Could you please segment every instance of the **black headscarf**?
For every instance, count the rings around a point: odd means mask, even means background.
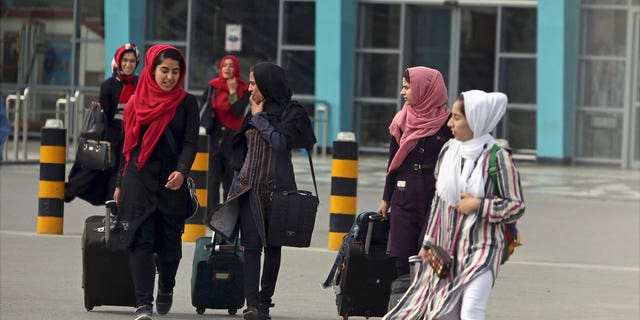
[[[264,97],[264,103],[263,112],[266,112],[270,123],[282,134],[287,138],[287,142],[290,149],[299,148],[311,149],[316,142],[316,138],[311,126],[310,120],[303,107],[296,101],[291,101],[292,91],[288,85],[284,69],[277,65],[267,62],[263,62],[255,65],[251,69],[254,74],[254,78],[257,86]],[[238,130],[234,136],[234,149],[246,143],[244,133],[249,125],[249,120],[252,118],[251,113],[245,117],[242,127]],[[244,153],[241,158],[244,160]]]

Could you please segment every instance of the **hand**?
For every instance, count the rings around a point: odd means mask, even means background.
[[[184,181],[184,177],[182,173],[177,171],[174,171],[169,175],[167,183],[166,182],[165,187],[171,190],[177,190],[180,188]]]
[[[467,193],[461,193],[461,199],[456,206],[456,210],[461,213],[467,215],[469,215],[475,213],[479,207],[480,203],[480,199],[473,197],[471,194]]]
[[[226,81],[229,92],[229,94],[235,94],[238,87],[238,85],[237,81],[235,77],[231,78],[226,80]]]
[[[120,187],[116,187],[113,195],[113,199],[116,203],[117,204],[119,203],[120,191],[121,193]]]
[[[381,215],[384,221],[388,219],[389,201],[382,200],[380,205],[377,211],[377,213]]]
[[[251,110],[251,114],[254,115],[259,112],[262,112],[263,110],[264,104],[264,100],[260,101],[261,102],[256,101],[253,94],[250,96]]]
[[[418,254],[422,259],[423,261],[427,259],[426,258],[427,249],[421,248]]]

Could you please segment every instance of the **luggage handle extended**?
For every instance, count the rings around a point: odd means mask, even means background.
[[[117,202],[113,200],[109,200],[105,202],[105,204],[106,210],[104,222],[104,232],[105,244],[108,244],[109,236],[110,238],[111,224],[111,214],[113,209],[117,207]]]
[[[244,247],[239,245],[239,237],[236,237],[234,245],[215,244],[215,236],[216,232],[214,230],[211,237],[211,243],[208,244],[204,246],[205,251],[206,250],[210,250],[212,252],[210,253],[217,252],[229,251],[233,250],[234,254],[235,254],[239,251],[243,252],[244,251]]]
[[[382,221],[383,219],[382,215],[379,214],[369,215],[369,222],[366,235],[365,242],[364,254],[368,256],[370,249],[370,244],[372,236],[373,228],[373,224],[376,222]],[[388,256],[390,253],[390,232],[389,230],[389,235],[387,240],[387,244],[386,253]]]

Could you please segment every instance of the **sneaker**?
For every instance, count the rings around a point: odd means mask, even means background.
[[[150,305],[142,305],[137,308],[134,314],[134,320],[152,320],[151,316],[152,314],[152,306]]]
[[[243,319],[246,320],[258,320],[258,310],[255,308],[253,308],[249,307],[243,311]]]
[[[158,290],[158,294],[156,298],[156,310],[158,314],[163,315],[167,314],[170,310],[172,306],[172,300],[173,292],[166,293],[159,291]]]

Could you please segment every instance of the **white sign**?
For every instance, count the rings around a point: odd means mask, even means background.
[[[242,43],[242,25],[236,24],[226,24],[225,43],[225,51],[241,51]]]

